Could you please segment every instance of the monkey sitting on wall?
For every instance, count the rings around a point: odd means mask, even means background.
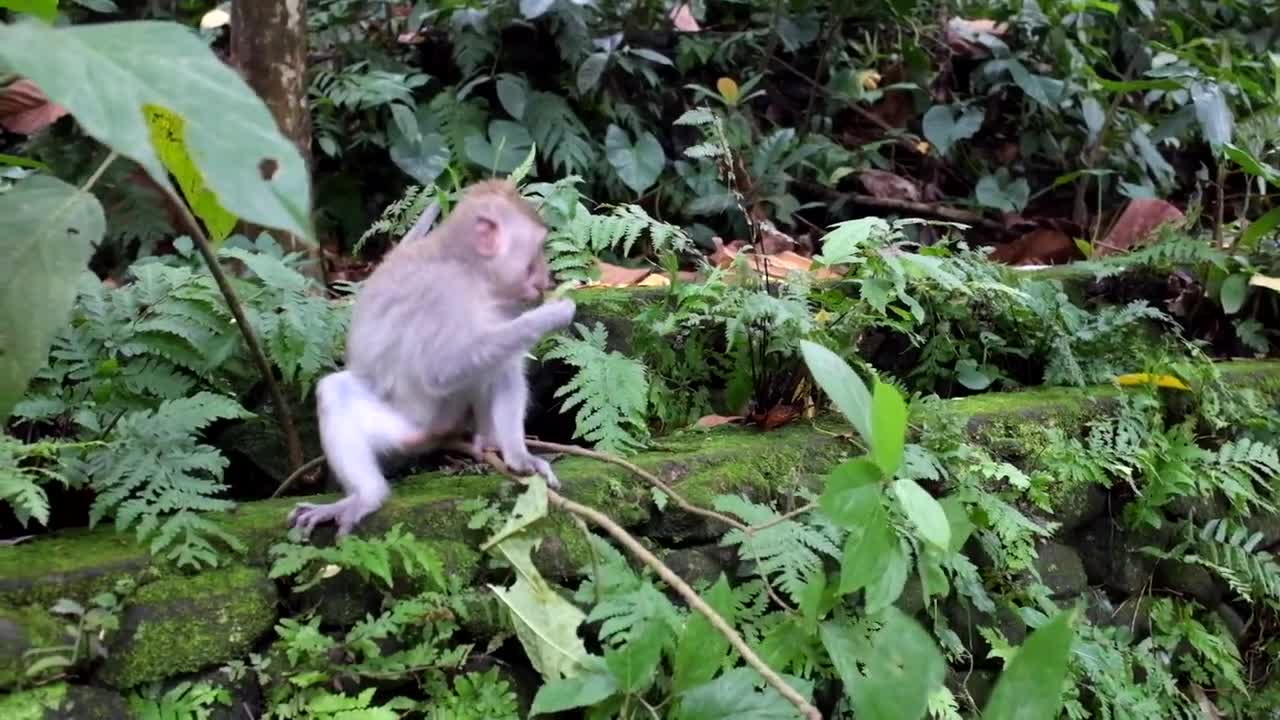
[[[340,538],[382,505],[391,492],[378,464],[380,454],[426,452],[472,423],[474,449],[496,448],[512,471],[525,475],[541,474],[552,488],[560,485],[547,461],[529,453],[524,440],[524,421],[529,394],[523,358],[543,336],[569,326],[577,309],[571,300],[561,299],[530,308],[552,283],[543,250],[547,229],[534,209],[508,181],[484,181],[468,187],[454,210],[427,236],[414,239],[431,221],[424,217],[370,275],[356,299],[347,340],[345,369],[320,379],[316,392],[320,438],[325,455],[345,494],[341,500],[328,504],[299,503],[289,515],[289,524],[310,533],[317,524],[334,521]]]

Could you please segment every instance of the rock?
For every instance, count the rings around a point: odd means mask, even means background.
[[[734,548],[707,545],[697,547],[674,550],[665,555],[664,562],[679,576],[695,588],[710,585],[723,573],[732,576],[735,557]]]
[[[1194,519],[1202,521],[1213,518],[1222,517],[1227,514],[1228,507],[1226,501],[1217,495],[1207,497],[1180,495],[1172,499],[1164,507],[1169,516],[1178,519]]]
[[[1167,526],[1158,531],[1145,529],[1133,531],[1125,530],[1112,517],[1103,517],[1082,529],[1074,543],[1090,581],[1125,595],[1132,595],[1140,592],[1147,586],[1155,569],[1156,559],[1140,550],[1144,546],[1166,547],[1171,536],[1171,531]]]
[[[110,654],[98,671],[96,679],[113,688],[130,688],[142,683],[198,670],[227,661],[247,653],[276,623],[278,596],[276,586],[262,569],[243,566],[233,566],[205,572],[197,576],[168,578],[143,586],[130,598],[120,628],[110,639]]]
[[[1218,603],[1214,609],[1216,613],[1223,622],[1235,642],[1239,644],[1244,641],[1247,628],[1247,623],[1235,609],[1226,603]]]
[[[1130,596],[1117,607],[1108,624],[1118,627],[1125,628],[1132,634],[1134,641],[1139,641],[1147,637],[1152,632],[1151,613],[1154,600],[1149,594]]]
[[[947,618],[960,640],[970,652],[976,665],[981,665],[990,662],[987,657],[991,648],[988,642],[978,631],[978,627],[991,627],[1001,632],[1006,640],[1013,645],[1019,645],[1025,640],[1027,633],[1026,625],[1013,610],[1003,605],[998,605],[994,614],[982,612],[971,607],[962,599],[957,597],[947,604],[946,611]]]
[[[1082,560],[1076,550],[1069,546],[1052,542],[1045,542],[1038,545],[1035,566],[1043,583],[1047,586],[1054,598],[1064,598],[1077,596],[1088,590],[1088,580]]]
[[[135,716],[129,709],[124,699],[119,693],[98,687],[57,683],[0,696],[0,718],[16,720],[132,720]]]
[[[1054,512],[1051,519],[1059,525],[1054,535],[1060,538],[1067,537],[1081,527],[1096,520],[1107,509],[1109,498],[1107,490],[1096,484],[1077,484],[1070,488],[1056,491],[1052,500]]]
[[[977,669],[960,676],[961,686],[966,694],[970,697],[978,708],[984,708],[995,685],[999,675],[998,671]]]
[[[67,623],[39,607],[32,605],[17,610],[0,607],[0,689],[12,688],[22,681],[29,683],[35,678],[24,677],[30,661],[24,656],[26,652],[34,648],[48,648],[63,646],[68,649],[61,654],[66,657],[72,656],[71,648],[75,642],[75,635],[67,630]],[[90,653],[82,652],[81,665],[93,659]],[[75,669],[64,667],[56,669],[60,672]]]
[[[1223,596],[1223,587],[1216,577],[1202,566],[1184,562],[1164,560],[1160,562],[1156,569],[1155,579],[1158,585],[1176,593],[1193,597],[1211,608]]]
[[[1091,624],[1099,626],[1110,624],[1117,610],[1106,592],[1099,588],[1091,588],[1084,594],[1085,606],[1085,615]]]

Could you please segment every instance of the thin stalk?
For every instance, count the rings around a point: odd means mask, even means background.
[[[192,238],[226,302],[241,333],[251,357],[267,386],[275,408],[275,415],[284,435],[290,472],[297,471],[303,464],[301,444],[289,407],[275,378],[270,364],[245,314],[242,306],[212,250],[209,240],[184,201],[167,185],[161,186],[179,212],[183,224]]]

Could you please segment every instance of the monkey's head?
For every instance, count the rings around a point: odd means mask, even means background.
[[[450,220],[458,223],[450,234],[455,242],[461,237],[489,281],[491,291],[501,300],[530,303],[536,302],[551,285],[551,278],[544,254],[544,245],[547,229],[536,211],[518,192],[513,184],[507,181],[496,180],[477,183],[469,188],[450,216]]]

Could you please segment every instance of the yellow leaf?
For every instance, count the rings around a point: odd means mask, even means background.
[[[921,155],[927,154],[930,148],[930,144],[925,141],[919,141],[916,145],[917,150]]]
[[[150,132],[152,143],[161,162],[174,177],[193,212],[205,225],[211,242],[215,247],[230,234],[238,218],[219,205],[216,195],[208,188],[187,152],[183,137],[183,121],[181,117],[161,107],[148,104],[144,106],[144,113]]]
[[[1249,279],[1249,284],[1265,287],[1275,291],[1280,292],[1280,278],[1259,274],[1255,274]]]
[[[868,70],[870,71],[865,71],[860,74],[861,84],[864,90],[873,90],[877,88],[881,79],[881,74],[874,70]]]
[[[717,80],[716,85],[717,89],[726,102],[732,105],[736,104],[740,96],[740,92],[738,84],[732,79],[727,77],[722,77]]]
[[[1184,390],[1190,390],[1190,388],[1177,378],[1169,375],[1158,375],[1147,373],[1136,373],[1117,376],[1114,381],[1121,386],[1131,386],[1149,384],[1153,384],[1160,387]]]

